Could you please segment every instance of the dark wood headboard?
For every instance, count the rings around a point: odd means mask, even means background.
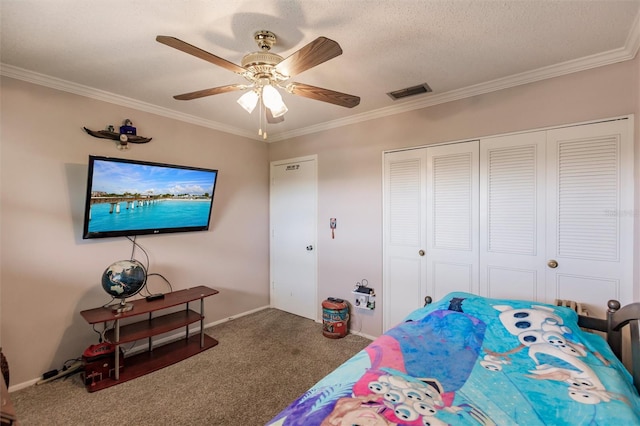
[[[627,305],[621,308],[620,303],[616,300],[610,300],[607,304],[608,307],[606,319],[595,318],[587,316],[579,315],[578,326],[585,328],[605,332],[608,343],[615,355],[622,361],[622,331],[627,324],[630,328],[631,342],[632,373],[634,385],[640,394],[640,303],[635,303]]]

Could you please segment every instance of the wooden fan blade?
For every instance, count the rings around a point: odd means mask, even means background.
[[[287,86],[287,89],[290,93],[315,100],[326,102],[345,107],[350,108],[357,106],[360,102],[360,97],[309,85],[301,83],[294,82]]]
[[[241,74],[247,71],[240,66],[210,53],[183,41],[174,37],[169,36],[157,35],[156,41],[184,52],[209,62],[222,67],[235,73]]]
[[[181,100],[190,100],[204,97],[214,95],[235,91],[246,89],[247,85],[233,84],[235,85],[230,85],[218,87],[196,91],[174,96],[174,99]]]
[[[342,50],[338,43],[330,39],[324,37],[320,37],[300,49],[279,63],[275,68],[277,71],[286,76],[291,77],[342,54]]]
[[[266,107],[266,116],[267,122],[271,124],[275,124],[280,123],[284,121],[284,115],[278,117],[274,117],[270,109]]]

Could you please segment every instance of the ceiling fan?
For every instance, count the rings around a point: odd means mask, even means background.
[[[276,42],[276,35],[269,31],[263,30],[255,33],[254,39],[261,50],[244,55],[240,65],[231,62],[171,36],[158,35],[155,39],[159,42],[224,68],[242,76],[247,80],[249,84],[233,84],[181,94],[173,97],[178,100],[190,100],[229,92],[251,89],[238,99],[238,103],[250,114],[261,99],[268,123],[278,123],[284,120],[283,115],[288,111],[277,88],[283,89],[292,94],[349,108],[357,106],[360,102],[360,97],[297,82],[291,82],[289,79],[307,70],[342,54],[342,50],[338,43],[325,37],[319,37],[286,58],[269,51]],[[263,133],[261,127],[259,134]]]

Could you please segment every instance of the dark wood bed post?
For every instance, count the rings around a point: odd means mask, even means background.
[[[636,317],[630,321],[631,342],[632,350],[632,373],[636,389],[640,394],[640,317],[640,307],[636,306]]]
[[[610,325],[612,332],[608,332],[608,342],[620,360],[621,359],[622,349],[622,335],[621,331],[627,324],[630,328],[630,332],[632,364],[632,374],[635,386],[640,394],[640,303],[635,303],[624,306],[620,309],[620,303],[616,301],[609,301],[608,305],[610,309],[608,313]],[[611,312],[617,305],[617,310]],[[611,335],[612,340],[609,339]]]
[[[608,308],[607,313],[607,341],[609,345],[618,359],[622,359],[622,334],[620,328],[616,329],[616,324],[615,315],[619,310],[621,306],[619,301],[615,300],[609,300],[607,304]]]
[[[630,328],[632,367],[632,374],[635,388],[640,392],[640,303],[633,303],[620,308],[620,303],[616,300],[610,300],[607,304],[608,308],[606,320],[584,316],[580,315],[578,323],[580,327],[605,332],[607,333],[607,342],[618,359],[622,360],[622,329],[628,324]]]

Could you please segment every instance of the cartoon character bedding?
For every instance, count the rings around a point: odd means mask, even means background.
[[[600,336],[582,331],[577,325],[577,315],[572,309],[521,301],[490,299],[464,293],[451,293],[440,301],[415,311],[401,324],[387,332],[314,386],[270,421],[269,425],[453,425],[519,425],[568,424],[585,425],[640,424],[640,401],[629,374]]]

